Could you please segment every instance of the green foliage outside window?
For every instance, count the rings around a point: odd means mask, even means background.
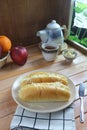
[[[70,34],[70,35],[68,39],[72,40],[79,43],[80,44],[86,47],[87,47],[87,3],[79,2],[79,0],[76,0],[75,3],[74,10],[73,8],[74,11],[72,23]]]

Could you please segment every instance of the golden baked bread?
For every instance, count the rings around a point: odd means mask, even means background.
[[[70,89],[69,87],[65,85],[60,82],[54,82],[52,83],[33,83],[25,85],[23,86],[25,87],[20,87],[18,95],[20,99],[22,99],[24,101],[33,101],[37,102],[39,101],[41,102],[46,101],[44,102],[53,101],[68,101],[70,97]]]
[[[31,74],[26,76],[22,81],[21,83],[21,87],[22,87],[28,84],[33,83],[43,83],[56,82],[60,82],[64,84],[64,85],[68,85],[68,81],[66,77],[60,74],[48,72],[35,72],[31,73]]]

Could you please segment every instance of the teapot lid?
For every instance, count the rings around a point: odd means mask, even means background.
[[[55,29],[60,28],[60,26],[57,22],[56,24],[56,20],[52,20],[51,23],[50,22],[47,26],[48,29]]]

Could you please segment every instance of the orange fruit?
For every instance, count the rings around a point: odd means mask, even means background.
[[[6,36],[0,36],[0,44],[2,47],[2,51],[4,52],[8,52],[11,48],[12,44],[10,39]]]

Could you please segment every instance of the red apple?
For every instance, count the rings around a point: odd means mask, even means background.
[[[2,46],[0,44],[0,58],[2,58]]]
[[[21,46],[16,46],[18,47],[13,47],[10,52],[10,55],[14,63],[18,64],[19,65],[24,65],[26,63],[28,56],[28,52],[26,48]]]

